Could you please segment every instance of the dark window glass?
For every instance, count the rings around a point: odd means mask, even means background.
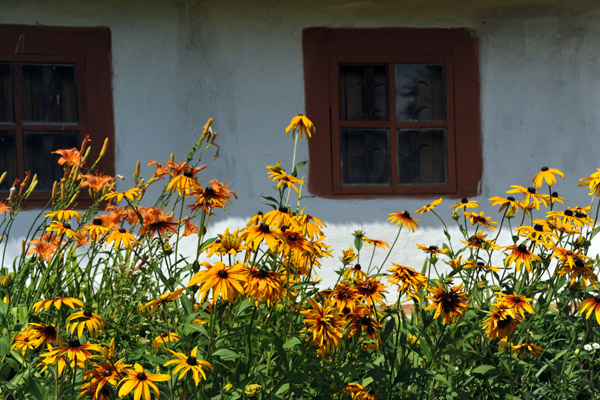
[[[6,190],[10,189],[17,174],[17,157],[15,137],[15,132],[0,132],[0,176],[6,171],[7,175],[4,181],[0,186],[0,190]]]
[[[340,130],[341,142],[341,154],[342,184],[390,184],[390,163],[389,140],[389,131],[386,129],[352,129],[346,128]]]
[[[13,83],[10,63],[0,62],[0,123],[9,123],[14,122],[13,90]]]
[[[24,122],[29,123],[78,123],[76,74],[74,64],[47,64],[21,64],[22,116]]]
[[[68,149],[79,146],[80,141],[78,132],[52,132],[26,131],[24,134],[24,170],[29,170],[32,174],[37,174],[39,182],[38,186],[39,190],[48,191],[52,190],[53,182],[63,177],[63,167],[57,164],[60,155],[53,155],[52,159],[47,158],[49,154],[57,149]]]
[[[398,155],[398,184],[447,184],[447,158],[446,133],[444,129],[430,129],[416,130],[400,129],[397,131]]]
[[[386,66],[356,66],[342,65],[339,72],[340,102],[340,120],[387,120],[387,91]]]

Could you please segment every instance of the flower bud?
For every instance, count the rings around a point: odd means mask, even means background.
[[[13,279],[11,275],[9,274],[5,275],[1,275],[0,278],[0,287],[6,288],[10,287],[13,283]]]
[[[247,385],[244,390],[244,393],[247,397],[252,398],[258,395],[262,387],[261,385],[255,384],[249,384],[251,385]]]
[[[482,280],[478,282],[477,283],[477,287],[480,289],[485,289],[487,286],[487,282],[486,280]]]

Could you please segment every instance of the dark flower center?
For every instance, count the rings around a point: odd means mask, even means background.
[[[215,243],[219,244],[220,243],[223,241],[219,238],[218,237],[215,241]]]
[[[354,267],[354,269],[360,271],[362,267],[361,266],[360,264],[356,264]]]
[[[481,267],[485,266],[485,263],[480,261],[476,263],[478,264],[477,265]]]
[[[92,316],[92,312],[88,310],[85,310],[83,313],[84,316],[88,318],[90,318]]]
[[[77,348],[81,346],[80,341],[77,339],[73,339],[75,340],[71,340],[68,342],[68,346],[71,348]]]
[[[287,236],[287,237],[289,241],[296,242],[298,239],[298,237],[296,233],[292,233]]]
[[[564,215],[567,216],[571,217],[572,215],[573,217],[573,212],[570,210],[568,209],[564,211]]]
[[[269,226],[263,223],[262,222],[259,226],[259,230],[263,233],[267,234],[271,232],[270,231]]]
[[[346,291],[342,291],[344,292],[339,292],[338,297],[341,300],[346,300],[350,298],[350,293]]]
[[[568,250],[564,253],[568,256],[574,255],[572,254],[574,253],[570,250]]]
[[[517,248],[519,252],[524,253],[528,253],[527,248],[524,244],[520,244]]]
[[[437,246],[433,245],[428,248],[431,251],[436,251],[440,249]]]
[[[192,178],[193,176],[193,171],[189,168],[184,171],[183,175],[188,178]]]
[[[451,292],[452,293],[445,293],[441,294],[440,299],[440,301],[442,305],[442,311],[447,314],[448,313],[457,311],[456,310],[456,309],[458,301],[458,297],[455,293]]]
[[[507,200],[511,201],[515,201],[515,198],[513,196],[509,196],[508,195]]]
[[[257,213],[257,215],[263,216],[264,215],[262,211],[259,210]]]
[[[402,214],[404,218],[410,218],[410,214],[406,211]]]
[[[581,212],[576,212],[575,215],[575,217],[580,218],[585,218],[587,215],[585,213]]]
[[[63,225],[64,228],[67,229],[71,229],[71,227],[70,223],[66,222],[64,222]]]
[[[263,279],[269,276],[269,275],[268,271],[264,270],[259,270],[257,276],[259,277],[257,278]]]
[[[529,193],[534,194],[536,193],[536,189],[533,187],[528,187],[527,190]]]
[[[24,342],[27,343],[31,340],[27,337],[25,339],[24,337]]]
[[[288,211],[288,207],[282,206],[280,206],[278,210],[279,211],[283,213],[287,213]]]
[[[198,364],[196,358],[193,356],[189,356],[186,361],[187,364],[193,366],[197,365]]]
[[[139,372],[137,375],[137,379],[141,381],[145,381],[147,378],[146,374],[143,372]]]
[[[204,193],[208,196],[215,196],[216,194],[215,190],[210,187],[206,187]]]
[[[543,232],[544,229],[542,225],[538,224],[537,223],[534,227],[534,230],[539,232]]]
[[[56,336],[56,329],[53,325],[49,325],[47,326],[46,326],[41,330],[46,337],[51,338],[55,338]]]
[[[583,261],[579,258],[575,258],[574,260],[575,266],[579,268],[583,268],[585,265]]]
[[[112,371],[107,369],[105,369],[104,371],[103,369],[102,375],[106,377],[108,377],[112,375]]]
[[[371,326],[372,322],[370,317],[368,316],[363,316],[360,321],[362,325],[369,326],[367,327]]]
[[[99,218],[94,218],[92,222],[94,224],[92,225],[101,226],[102,224],[102,220]]]
[[[164,338],[168,336],[168,333],[164,332],[163,332],[159,335],[163,338]]]
[[[559,197],[559,196],[558,192],[555,191],[551,193],[551,197]]]
[[[461,203],[465,204],[468,203],[468,199],[466,198],[462,198],[461,201]]]
[[[280,229],[281,229],[282,232],[285,232],[288,228],[289,230],[289,226],[288,226],[284,224],[285,225],[282,225]]]
[[[544,171],[548,171],[549,168],[547,166],[543,166],[541,169],[541,171],[546,172]]]
[[[497,325],[498,329],[502,329],[509,325],[512,321],[512,317],[510,316],[506,316],[505,319],[501,319],[497,321]]]
[[[121,229],[120,227],[119,232],[122,234],[126,233],[126,229],[122,228]]]
[[[228,275],[227,271],[223,270],[219,270],[217,274],[218,274],[218,275],[221,279],[225,279],[229,276]]]

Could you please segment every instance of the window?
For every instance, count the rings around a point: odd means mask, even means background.
[[[310,28],[303,31],[304,70],[307,116],[313,120],[317,131],[309,143],[309,189],[314,194],[325,197],[362,197],[408,195],[447,195],[455,197],[476,195],[482,168],[479,103],[479,69],[477,40],[465,29],[344,29]]]
[[[114,174],[114,131],[112,101],[110,33],[108,28],[68,28],[15,25],[0,25],[0,113],[0,173],[8,171],[7,179],[0,186],[1,193],[6,193],[16,178],[22,178],[26,170],[38,175],[39,184],[30,198],[34,205],[43,205],[47,201],[54,182],[63,176],[63,170],[57,163],[59,156],[50,153],[56,149],[78,147],[85,136],[89,134],[93,144],[89,160],[95,160],[107,136],[111,145],[97,169],[107,174]]]

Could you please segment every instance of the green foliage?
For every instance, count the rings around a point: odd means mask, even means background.
[[[101,185],[93,185],[84,150],[71,149],[78,163],[64,165],[65,177],[57,183],[49,206],[36,217],[17,258],[3,261],[0,280],[0,397],[7,399],[75,399],[116,398],[128,378],[141,387],[153,381],[163,398],[192,399],[463,399],[468,398],[511,399],[592,399],[598,397],[599,335],[600,298],[596,291],[598,259],[587,254],[597,229],[598,204],[595,208],[570,207],[558,212],[559,198],[516,186],[509,192],[524,196],[522,200],[497,197],[490,199],[503,213],[499,225],[475,210],[477,202],[465,200],[452,205],[453,231],[435,210],[441,198],[418,211],[436,215],[447,242],[421,247],[425,255],[408,267],[394,264],[394,245],[417,226],[407,211],[389,214],[400,229],[381,266],[372,265],[374,253],[390,246],[367,236],[361,231],[349,233],[350,248],[342,253],[337,283],[326,289],[317,283],[316,273],[323,259],[331,256],[320,219],[301,210],[304,162],[294,163],[299,133],[295,137],[291,175],[278,163],[268,167],[276,195],[263,197],[273,210],[253,217],[246,228],[206,237],[212,214],[224,210],[236,194],[215,179],[202,187],[197,176],[203,153],[216,145],[210,120],[184,162],[152,162],[157,171],[145,181],[136,170],[133,188],[118,193],[114,178],[107,176]],[[12,199],[0,204],[0,235],[7,239],[37,181],[16,182]],[[148,186],[160,184],[162,176],[170,179],[154,202],[146,197]],[[79,214],[71,211],[88,189],[90,206]],[[583,180],[594,195],[599,178],[593,175]],[[295,130],[311,121],[299,115],[290,126]],[[389,305],[384,293],[397,290],[397,303]],[[370,245],[368,260],[359,268],[360,254]],[[537,174],[532,184],[556,183]],[[449,232],[459,232],[460,240],[454,240]],[[544,177],[558,172],[545,168]],[[295,192],[296,205],[291,207],[290,198]],[[121,394],[133,399],[135,390]]]

